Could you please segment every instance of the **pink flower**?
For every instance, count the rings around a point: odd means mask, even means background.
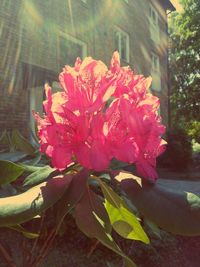
[[[105,129],[107,137],[107,140],[112,148],[114,157],[122,161],[130,163],[135,163],[138,173],[144,177],[151,180],[157,179],[157,174],[155,169],[156,165],[156,159],[164,150],[166,142],[160,138],[165,131],[165,127],[160,124],[161,120],[158,115],[159,103],[159,99],[148,92],[149,87],[151,83],[151,78],[145,78],[142,76],[136,75],[128,68],[120,68],[119,57],[114,56],[114,62],[111,63],[111,68],[113,72],[118,74],[120,77],[117,81],[116,89],[114,95],[116,98],[106,112],[106,118]]]
[[[104,103],[109,99],[115,89],[114,83],[115,83],[114,77],[108,74],[108,70],[106,66],[103,62],[94,60],[90,57],[86,57],[82,63],[78,57],[74,68],[66,65],[59,77],[61,85],[64,89],[67,100],[66,105],[70,110],[74,111],[78,110],[81,114],[86,112],[93,113],[100,110],[104,107]]]
[[[148,179],[154,180],[158,177],[155,170],[156,164],[156,158],[163,150],[164,141],[160,138],[165,129],[161,123],[157,111],[159,107],[159,101],[157,97],[151,95],[148,90],[151,82],[151,78],[145,78],[141,75],[137,75],[131,71],[130,67],[120,67],[119,54],[115,52],[111,61],[110,69],[107,68],[103,62],[94,60],[90,56],[82,61],[78,58],[74,67],[66,66],[65,67],[59,77],[63,92],[59,92],[55,94],[51,95],[51,88],[46,85],[46,93],[47,99],[44,103],[45,114],[42,119],[35,113],[35,117],[38,123],[38,135],[40,139],[41,147],[41,151],[47,154],[52,160],[52,165],[61,170],[65,168],[74,161],[78,162],[86,168],[101,171],[108,168],[111,159],[115,157],[116,159],[136,165],[139,174]]]
[[[82,62],[78,58],[73,68],[66,65],[59,77],[62,86],[64,91],[51,95],[51,87],[45,86],[47,99],[44,103],[45,113],[43,120],[35,113],[35,117],[38,123],[38,135],[40,139],[41,147],[41,151],[45,153],[52,158],[52,165],[61,170],[67,167],[74,159],[88,169],[93,169],[97,171],[105,170],[109,165],[111,158],[103,132],[103,110],[106,102],[110,97],[114,90],[114,80],[112,76],[108,75],[108,68],[100,61],[96,61],[91,58],[87,58]]]

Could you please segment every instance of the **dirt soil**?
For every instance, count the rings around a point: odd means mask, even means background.
[[[187,237],[175,236],[163,231],[162,230],[160,239],[150,234],[151,244],[149,245],[145,245],[137,241],[126,241],[122,240],[118,237],[116,238],[123,251],[136,263],[138,267],[200,267],[200,237]],[[43,267],[110,267],[108,266],[117,267],[123,267],[123,263],[120,257],[117,256],[112,252],[99,244],[89,258],[88,255],[94,242],[86,238],[76,227],[76,226],[71,224],[69,231],[65,233],[62,237],[59,237],[55,240],[54,245],[50,251],[49,254],[40,266]],[[0,239],[6,249],[13,256],[18,267],[21,267],[22,253],[22,236],[14,232],[5,230],[4,233],[0,233],[1,238]],[[5,262],[0,253],[0,267],[10,267]],[[110,266],[106,264],[110,262]]]

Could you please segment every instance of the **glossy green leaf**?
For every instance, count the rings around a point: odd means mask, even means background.
[[[99,208],[97,208],[99,204],[99,199],[97,195],[93,193],[92,194],[90,190],[86,190],[85,193],[75,208],[75,214],[76,224],[85,235],[91,238],[95,238],[99,240],[102,244],[116,253],[124,258],[125,262],[125,267],[136,267],[136,266],[133,261],[124,254],[115,242],[105,226],[106,224],[104,220],[104,218],[99,210]],[[103,205],[101,208],[103,209]]]
[[[18,151],[14,151],[16,152],[10,152],[0,153],[0,160],[6,160],[14,162],[16,162],[25,158],[27,155],[26,153]]]
[[[54,177],[47,181],[32,188],[24,193],[10,197],[0,198],[0,226],[13,226],[27,221],[33,218],[37,215],[39,215],[45,210],[57,202],[62,196],[68,187],[72,179],[71,175],[60,175],[55,177]]]
[[[28,231],[20,225],[16,225],[15,226],[11,226],[7,227],[18,232],[20,232],[26,237],[30,239],[34,239],[39,237],[39,234],[37,233],[30,232]]]
[[[25,164],[30,165],[28,166],[33,166],[39,163],[41,159],[41,153],[39,152],[37,153],[35,153],[33,158],[29,159],[27,159],[24,161],[22,162]]]
[[[113,159],[110,164],[110,168],[113,170],[122,169],[128,166],[129,166],[129,164],[115,159]]]
[[[85,192],[88,179],[88,170],[84,169],[75,174],[71,174],[72,180],[68,189],[66,193],[62,197],[56,204],[55,206],[56,214],[56,220],[57,228],[59,228],[64,218],[67,214],[73,210],[76,205],[80,200]]]
[[[161,228],[172,233],[189,236],[196,236],[200,235],[200,181],[194,181],[168,180],[160,179],[154,184],[143,182],[141,178],[122,172],[115,178],[121,183],[121,187],[127,194],[129,198],[141,213],[148,219]]]
[[[6,161],[0,160],[0,185],[5,184],[6,184],[10,183],[14,181],[24,172],[24,168],[21,166],[9,161]]]
[[[128,239],[139,240],[147,244],[149,243],[149,240],[147,236],[139,222],[136,216],[130,210],[127,206],[123,199],[114,192],[111,187],[110,187],[99,179],[99,182],[105,198],[105,205],[107,212],[108,212],[111,223],[116,232],[123,237]]]
[[[49,167],[51,166],[45,166],[41,168],[40,168],[26,177],[26,179],[24,181],[23,186],[29,186],[38,184],[46,180],[50,174],[54,172],[55,170],[56,169]]]
[[[0,186],[0,196],[1,198],[10,196],[15,195],[17,194],[17,190],[15,188],[12,184],[4,184]]]
[[[110,220],[107,212],[104,205],[104,200],[103,198],[99,196],[90,189],[88,187],[87,192],[88,196],[90,200],[91,206],[93,209],[93,213],[98,221],[99,221],[105,230],[106,233],[110,234],[112,230],[112,228]]]
[[[23,152],[27,153],[29,155],[33,155],[35,152],[35,148],[31,145],[29,141],[24,138],[19,132],[18,130],[13,130],[12,134],[12,138],[14,145],[15,143],[16,148]]]
[[[44,166],[39,166],[29,165],[22,163],[17,163],[24,168],[25,172],[29,173],[33,173],[37,171],[41,170],[45,167],[47,166],[42,165]]]
[[[145,217],[144,222],[149,228],[150,228],[154,235],[161,239],[161,230],[158,228],[159,227],[147,219]]]

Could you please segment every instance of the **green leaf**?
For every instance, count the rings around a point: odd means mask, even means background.
[[[14,151],[16,152],[10,152],[0,153],[0,160],[8,160],[13,162],[17,162],[17,161],[21,160],[27,156],[27,154],[19,151]]]
[[[39,152],[37,153],[35,153],[33,158],[23,161],[23,163],[29,165],[33,165],[33,166],[39,163],[41,159],[41,153]]]
[[[113,159],[110,164],[110,168],[113,170],[122,169],[125,167],[129,166],[129,164],[124,162],[118,161],[120,160]]]
[[[121,182],[121,187],[127,194],[129,198],[141,213],[149,220],[163,229],[172,233],[189,236],[196,236],[200,235],[200,181],[192,181],[170,180],[159,179],[154,185],[146,182],[142,182],[142,179],[138,177],[129,177],[127,180],[127,173],[122,173],[115,178]]]
[[[160,240],[161,238],[161,230],[153,223],[152,222],[145,218],[144,221],[145,224],[150,228],[154,235],[158,237]]]
[[[93,213],[98,221],[102,223],[101,224],[105,230],[105,232],[111,234],[112,228],[110,220],[107,212],[104,205],[104,199],[96,194],[91,190],[88,187],[88,195],[90,199],[90,203],[91,203],[93,209]]]
[[[22,166],[24,168],[25,172],[29,173],[33,173],[37,171],[41,170],[45,167],[47,166],[42,165],[44,166],[39,166],[29,165],[22,163],[18,163],[18,165]]]
[[[6,161],[0,160],[0,185],[5,184],[6,184],[10,183],[14,181],[24,172],[24,168],[21,166],[9,161]]]
[[[105,198],[105,206],[107,211],[109,215],[110,220],[113,227],[116,232],[123,237],[128,239],[139,240],[147,244],[150,242],[147,236],[139,222],[137,218],[129,209],[123,199],[116,194],[107,184],[98,179]]]
[[[57,202],[62,196],[65,192],[69,185],[73,177],[69,175],[60,175],[55,177],[54,177],[47,181],[32,188],[24,193],[10,197],[0,198],[0,226],[13,226],[28,221],[36,216],[41,214],[45,210]]]
[[[38,184],[44,181],[48,178],[51,173],[55,171],[55,169],[50,167],[51,166],[45,166],[43,167],[42,167],[38,169],[34,172],[27,176],[25,180],[24,181],[23,186],[29,186]]]
[[[73,178],[69,187],[65,195],[63,195],[61,199],[57,202],[55,206],[56,214],[56,220],[57,228],[59,228],[64,218],[67,214],[73,210],[76,205],[80,200],[85,192],[88,179],[88,170],[84,169],[75,174],[70,174]]]
[[[4,184],[0,186],[0,198],[10,196],[15,195],[17,194],[17,190],[11,185],[13,184]]]
[[[20,134],[18,130],[13,130],[12,135],[12,140],[16,147],[18,149],[23,152],[27,153],[29,155],[33,155],[35,152],[35,148],[30,144],[28,140],[27,140]]]
[[[30,232],[25,229],[20,225],[16,225],[15,226],[11,226],[7,227],[18,232],[20,232],[26,237],[30,239],[34,239],[39,237],[39,234],[31,232]]]
[[[86,190],[85,193],[81,199],[78,203],[75,208],[75,217],[76,223],[80,230],[87,236],[91,238],[95,238],[98,240],[105,246],[124,258],[125,262],[125,267],[136,267],[135,263],[129,258],[124,254],[115,242],[109,232],[107,232],[106,221],[105,223],[104,218],[99,210],[99,199],[97,195],[93,193],[91,193],[91,190]],[[103,209],[103,205],[102,204],[101,209]]]

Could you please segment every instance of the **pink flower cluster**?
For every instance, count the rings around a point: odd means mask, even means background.
[[[85,58],[82,63],[78,57],[73,68],[66,65],[59,77],[63,92],[58,92],[52,95],[50,86],[46,85],[46,93],[47,99],[44,103],[45,114],[43,119],[38,114],[34,114],[38,124],[38,131],[41,147],[41,151],[47,154],[52,160],[52,165],[59,170],[66,168],[71,162],[78,162],[86,168],[98,171],[102,171],[108,168],[110,161],[114,158],[127,163],[135,164],[138,172],[143,177],[153,180],[157,179],[156,166],[156,157],[164,151],[164,147],[165,141],[161,139],[161,135],[165,132],[165,128],[160,122],[160,118],[158,114],[159,100],[148,91],[151,83],[151,78],[146,78],[141,75],[134,74],[129,67],[120,67],[119,53],[114,52],[109,70],[103,62],[94,60],[90,57]]]

